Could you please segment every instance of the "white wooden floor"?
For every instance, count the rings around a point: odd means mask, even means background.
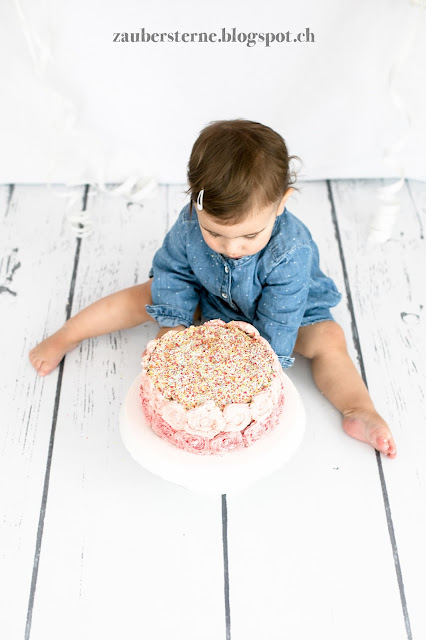
[[[299,356],[287,372],[301,393],[307,413],[307,431],[299,452],[283,469],[240,495],[204,498],[154,476],[133,461],[122,445],[118,428],[119,408],[129,385],[140,370],[140,354],[158,329],[152,324],[87,341],[67,356],[57,371],[42,380],[29,365],[28,349],[62,325],[67,317],[105,294],[146,280],[152,257],[184,202],[183,187],[162,186],[159,197],[138,206],[88,187],[0,186],[0,303],[1,353],[0,382],[0,637],[5,640],[284,640],[426,639],[426,428],[425,375],[426,183],[407,181],[402,192],[403,212],[388,243],[370,247],[366,241],[379,181],[305,182],[287,207],[308,224],[320,248],[322,268],[335,279],[344,296],[334,315],[344,328],[352,356],[365,379],[377,407],[391,425],[400,451],[397,460],[382,459],[370,447],[343,434],[339,415],[313,385],[309,362]],[[78,210],[88,210],[94,225],[92,236],[77,240],[68,221],[68,195],[76,196]]]

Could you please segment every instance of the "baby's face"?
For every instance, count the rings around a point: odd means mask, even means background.
[[[278,204],[268,205],[267,207],[249,212],[242,222],[234,225],[227,225],[219,224],[216,218],[209,215],[205,210],[197,211],[198,219],[203,237],[208,246],[216,252],[222,254],[226,257],[236,259],[258,253],[268,244],[277,215],[283,213],[286,197]]]

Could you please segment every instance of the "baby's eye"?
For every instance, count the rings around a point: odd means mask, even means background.
[[[209,234],[213,237],[218,237],[219,234],[214,233],[210,231],[209,230]]]
[[[252,234],[254,235],[249,235],[245,236],[245,238],[250,239],[255,239],[253,238],[257,237],[258,234]]]

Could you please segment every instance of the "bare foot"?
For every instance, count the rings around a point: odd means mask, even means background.
[[[349,411],[344,413],[343,424],[344,431],[349,435],[355,438],[371,445],[377,450],[390,458],[395,458],[397,453],[396,446],[391,432],[387,424],[383,419],[376,411],[367,409]]]
[[[70,342],[70,338],[66,328],[62,327],[61,329],[44,340],[35,347],[29,353],[29,358],[32,364],[41,377],[46,375],[56,368],[66,353],[75,348],[80,342]]]

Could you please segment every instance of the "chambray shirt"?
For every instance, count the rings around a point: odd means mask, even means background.
[[[147,311],[162,327],[191,326],[196,308],[200,303],[202,321],[219,318],[225,321],[240,320],[251,323],[271,345],[284,368],[290,367],[294,361],[292,354],[299,327],[333,318],[329,310],[342,299],[332,279],[320,270],[318,249],[307,227],[286,209],[276,219],[269,242],[260,252],[236,260],[225,257],[209,248],[202,236],[195,207],[189,218],[189,204],[182,209],[177,221],[166,236],[162,246],[155,254],[151,271],[153,304],[145,306]]]

